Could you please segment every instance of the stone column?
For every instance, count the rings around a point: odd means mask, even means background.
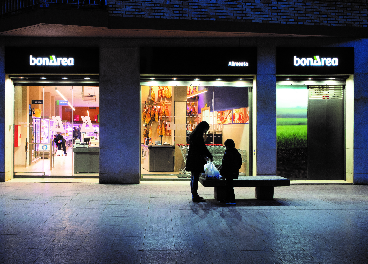
[[[55,100],[55,96],[51,96],[51,107],[50,118],[51,120],[52,116],[55,116],[55,106],[56,102]]]
[[[43,115],[45,119],[51,118],[51,97],[50,92],[45,92],[43,97],[44,99],[44,103],[43,101],[44,107],[44,111]]]
[[[99,183],[140,183],[140,84],[139,61],[139,48],[105,47],[100,48],[100,114],[100,166]]]
[[[257,66],[256,89],[256,122],[252,125],[256,125],[256,169],[257,175],[276,175],[277,162],[276,133],[276,48],[272,44],[264,43],[259,45],[257,51]]]
[[[354,64],[355,71],[354,76],[354,162],[354,184],[368,184],[368,164],[367,160],[368,152],[368,110],[368,91],[367,87],[368,79],[368,55],[367,51],[368,43],[368,38],[357,42],[354,47],[355,51]],[[351,116],[347,116],[347,118],[351,118]]]

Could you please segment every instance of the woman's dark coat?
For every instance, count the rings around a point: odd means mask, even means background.
[[[186,169],[187,171],[198,172],[204,172],[204,166],[207,162],[206,157],[210,158],[211,160],[213,159],[212,155],[207,148],[204,142],[203,134],[201,135],[193,136],[191,135],[189,144],[189,148],[186,165]]]

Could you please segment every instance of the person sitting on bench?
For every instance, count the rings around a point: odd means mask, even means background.
[[[226,181],[226,200],[220,202],[224,202],[230,204],[235,204],[235,196],[233,186],[233,179],[238,179],[239,174],[239,170],[242,165],[242,160],[241,155],[235,147],[235,142],[231,139],[227,139],[224,144],[226,148],[222,161],[222,164],[220,168],[220,174]]]

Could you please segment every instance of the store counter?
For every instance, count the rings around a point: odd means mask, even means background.
[[[150,172],[174,172],[174,150],[175,146],[169,145],[142,145],[142,150],[143,154],[142,156],[143,162],[142,167],[146,170]]]
[[[99,147],[75,147],[73,148],[74,156],[74,173],[99,173],[99,151],[100,153]]]

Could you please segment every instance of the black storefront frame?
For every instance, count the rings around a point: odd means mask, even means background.
[[[93,86],[99,86],[99,47],[9,47],[5,47],[5,72],[11,81],[13,86]],[[14,161],[13,159],[12,171],[14,176]],[[14,132],[11,144],[14,145]],[[59,178],[64,176],[47,176]],[[72,177],[79,177],[75,175]],[[31,175],[27,177],[33,177]]]
[[[278,47],[276,50],[276,66],[277,80],[292,81],[311,81],[309,80],[320,81],[320,83],[326,82],[332,79],[342,81],[345,83],[343,91],[344,100],[343,103],[343,137],[342,141],[343,149],[343,177],[341,180],[347,181],[348,176],[347,165],[347,142],[346,144],[347,137],[346,133],[347,120],[347,113],[346,108],[347,102],[346,91],[345,87],[347,86],[345,81],[354,75],[354,48],[350,47]],[[313,87],[308,85],[308,89]],[[327,180],[335,180],[333,179],[324,179]],[[348,178],[350,182],[352,179]]]
[[[248,90],[249,121],[249,148],[248,153],[249,169],[249,173],[253,175],[253,98],[252,94],[253,90],[254,80],[257,73],[257,47],[224,47],[220,48],[214,47],[142,47],[140,50],[140,70],[141,82],[151,80],[160,81],[179,80],[196,80],[197,78],[202,81],[207,81],[219,79],[226,81],[233,81],[241,79],[253,80],[252,88]],[[175,63],[166,63],[165,58],[170,58],[170,61]]]

